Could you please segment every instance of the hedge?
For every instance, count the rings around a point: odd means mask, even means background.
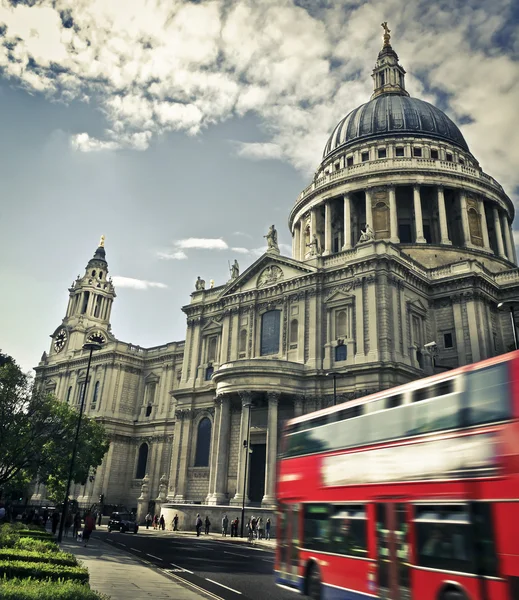
[[[59,548],[55,541],[48,540],[43,540],[25,537],[23,538],[15,539],[12,545],[13,548],[34,551],[47,554],[50,553],[55,553],[59,552]]]
[[[79,566],[76,557],[72,554],[62,552],[58,553],[44,553],[22,549],[12,548],[0,548],[0,561],[5,560],[13,560],[25,562],[31,562],[50,563],[58,565],[73,566]]]
[[[88,588],[88,586],[77,582],[67,581],[59,582],[47,581],[23,580],[15,579],[9,580],[0,580],[0,597],[3,600],[108,600],[108,597],[93,591]]]
[[[42,530],[21,530],[15,532],[20,538],[27,537],[37,539],[47,539],[51,540],[55,538],[52,534]]]
[[[60,579],[67,580],[75,580],[81,582],[88,582],[89,577],[87,569],[76,566],[66,566],[40,562],[25,562],[18,560],[0,560],[0,577],[11,579],[16,577],[20,578],[49,579],[56,580]]]

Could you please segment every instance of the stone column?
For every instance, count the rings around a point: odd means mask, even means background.
[[[318,233],[317,232],[316,213],[315,208],[310,209],[310,243],[313,239],[313,235]]]
[[[467,207],[466,196],[464,191],[460,191],[460,199],[461,217],[462,227],[464,242],[465,247],[471,247],[472,245],[471,241],[469,224],[468,217]]]
[[[507,257],[509,261],[513,262],[514,258],[513,246],[510,228],[506,214],[507,213],[501,212],[502,226],[502,230],[504,234],[504,238]]]
[[[178,476],[176,484],[176,489],[175,502],[186,502],[188,466],[189,448],[190,450],[191,440],[192,410],[190,409],[184,409],[182,410],[177,410],[175,413],[181,417],[181,439],[178,457]]]
[[[390,241],[394,243],[399,243],[398,228],[398,218],[396,198],[396,190],[395,186],[389,186],[388,190],[389,194],[390,220]]]
[[[366,189],[365,192],[365,206],[366,220],[366,224],[368,224],[374,229],[373,225],[372,210],[372,193],[370,189]]]
[[[225,504],[227,497],[227,481],[231,419],[230,406],[230,399],[228,395],[223,395],[221,402],[221,411],[220,415],[217,454],[216,463],[215,486],[215,493],[211,500],[210,504]]]
[[[493,207],[494,223],[495,231],[498,249],[498,255],[503,258],[506,258],[506,256],[504,248],[502,231],[501,226],[501,222],[499,214],[499,210],[496,205]]]
[[[294,398],[294,417],[298,417],[303,415],[303,407],[304,397],[303,395],[299,395]]]
[[[249,427],[252,396],[251,392],[244,391],[239,393],[241,398],[242,406],[240,426],[240,433],[238,453],[239,451],[237,475],[236,494],[229,504],[241,505],[245,494],[245,503],[248,504],[249,500],[244,489],[245,461],[246,457],[246,451],[244,445],[245,440],[249,441],[250,435]]]
[[[331,205],[330,200],[325,202],[325,239],[324,250],[323,254],[326,255],[331,254],[332,250],[332,209]]]
[[[262,502],[262,506],[276,506],[275,491],[276,467],[278,440],[278,403],[280,395],[278,392],[267,392],[268,402],[268,422],[267,439],[266,462],[265,485],[265,493]]]
[[[302,257],[299,256],[300,249],[301,245],[300,238],[300,228],[299,224],[295,224],[294,228],[293,239],[293,249],[292,253],[294,259],[299,259],[300,261]]]
[[[303,217],[302,219],[301,217],[299,226],[300,232],[300,260],[304,260],[305,258],[306,252],[306,248],[305,225],[305,221]]]
[[[148,511],[149,499],[150,499],[149,488],[149,477],[147,473],[146,474],[142,481],[141,489],[141,493],[137,500],[137,512],[136,519],[138,523],[142,524]]]
[[[439,216],[440,232],[440,243],[446,245],[453,245],[449,238],[447,221],[445,204],[444,189],[442,186],[437,186],[437,200]]]
[[[210,462],[210,468],[209,481],[208,494],[206,498],[206,504],[217,504],[214,500],[216,483],[215,485],[217,466],[217,450],[219,442],[222,396],[218,396],[214,399],[215,411],[212,432]]]
[[[485,210],[485,204],[483,199],[479,199],[478,204],[481,222],[482,235],[484,248],[487,251],[491,251],[489,239],[488,227]]]
[[[343,206],[344,214],[344,222],[343,226],[344,234],[344,241],[342,249],[344,251],[352,248],[351,239],[352,239],[351,224],[351,197],[349,194],[345,194],[343,198],[344,208]]]
[[[422,211],[420,190],[420,186],[416,185],[413,188],[414,212],[415,218],[415,231],[416,243],[426,243],[423,233],[423,220]]]

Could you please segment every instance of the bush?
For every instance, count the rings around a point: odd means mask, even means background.
[[[89,589],[88,586],[80,583],[68,581],[61,582],[45,581],[23,580],[16,579],[8,580],[0,580],[0,597],[3,600],[109,600],[106,596],[100,594]]]
[[[0,577],[15,578],[26,578],[30,577],[36,579],[49,579],[56,580],[60,579],[67,580],[73,580],[81,582],[88,582],[89,577],[87,569],[76,566],[68,566],[56,565],[51,563],[35,562],[25,562],[18,560],[0,560]]]
[[[11,560],[26,562],[33,562],[50,563],[58,565],[75,566],[79,565],[74,555],[62,552],[48,553],[44,553],[40,552],[14,548],[5,548],[0,550],[0,561]]]
[[[36,539],[50,539],[50,540],[54,539],[54,535],[43,530],[20,530],[15,533],[20,537],[30,537]]]
[[[25,550],[34,551],[42,553],[57,553],[59,549],[58,545],[54,541],[48,540],[43,540],[26,537],[14,539],[14,543],[12,547]]]

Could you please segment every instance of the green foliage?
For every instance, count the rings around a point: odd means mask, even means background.
[[[26,531],[22,530],[16,533],[20,537],[24,537],[36,539],[49,540],[53,540],[54,538],[52,534],[48,532],[42,531],[32,531],[30,530]]]
[[[49,553],[56,553],[60,550],[57,545],[54,541],[50,541],[32,538],[24,537],[16,540],[12,547],[22,550],[26,550],[33,551],[46,554]]]
[[[0,577],[15,578],[51,579],[54,580],[73,580],[86,583],[89,577],[87,569],[76,566],[66,566],[40,562],[25,562],[18,560],[0,560]]]
[[[41,482],[47,484],[52,500],[63,501],[78,417],[77,410],[60,401],[33,384],[11,357],[0,353],[0,488],[18,489],[37,477]],[[75,483],[86,484],[90,469],[100,465],[109,445],[103,426],[83,415],[73,477]]]
[[[110,600],[105,596],[100,594],[89,589],[87,585],[70,581],[57,582],[13,579],[9,580],[0,580],[0,597],[3,600]]]
[[[62,552],[50,553],[45,553],[14,548],[0,548],[0,561],[5,560],[13,560],[25,562],[35,562],[52,563],[56,565],[75,566],[79,566],[76,557],[72,554]]]

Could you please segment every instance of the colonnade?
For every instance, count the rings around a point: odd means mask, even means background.
[[[469,198],[464,190],[449,188],[457,194],[461,219],[462,246],[468,248],[478,247],[488,252],[493,252],[499,256],[512,262],[516,262],[515,248],[511,226],[507,213],[493,202],[491,208],[492,227],[495,233],[495,247],[491,248],[487,218],[486,201],[481,198]],[[316,254],[327,255],[333,253],[333,224],[334,214],[333,205],[337,206],[337,198],[329,198],[324,203],[324,236],[322,224],[318,229],[319,212],[322,208],[322,204],[310,209],[308,216],[302,218],[295,224],[293,232],[293,257],[302,260]],[[389,236],[375,233],[377,239],[387,239],[394,243],[400,243],[399,232],[399,220],[397,198],[397,186],[392,185],[381,188],[369,188],[358,191],[364,193],[364,205],[365,222],[374,229],[373,201],[375,191],[383,190],[387,194],[385,202],[389,210]],[[354,199],[355,193],[345,193],[342,197],[342,229],[341,233],[342,247],[338,250],[343,251],[351,249],[360,240],[353,240],[353,218],[355,210]],[[412,205],[413,209],[414,239],[416,244],[428,244],[424,234],[422,203],[422,189],[426,186],[413,185]],[[453,245],[448,225],[445,195],[445,187],[435,185],[439,232],[439,243],[446,245]],[[478,244],[473,243],[474,232],[469,221],[469,210],[478,215],[482,240]],[[317,243],[312,246],[314,238]]]

